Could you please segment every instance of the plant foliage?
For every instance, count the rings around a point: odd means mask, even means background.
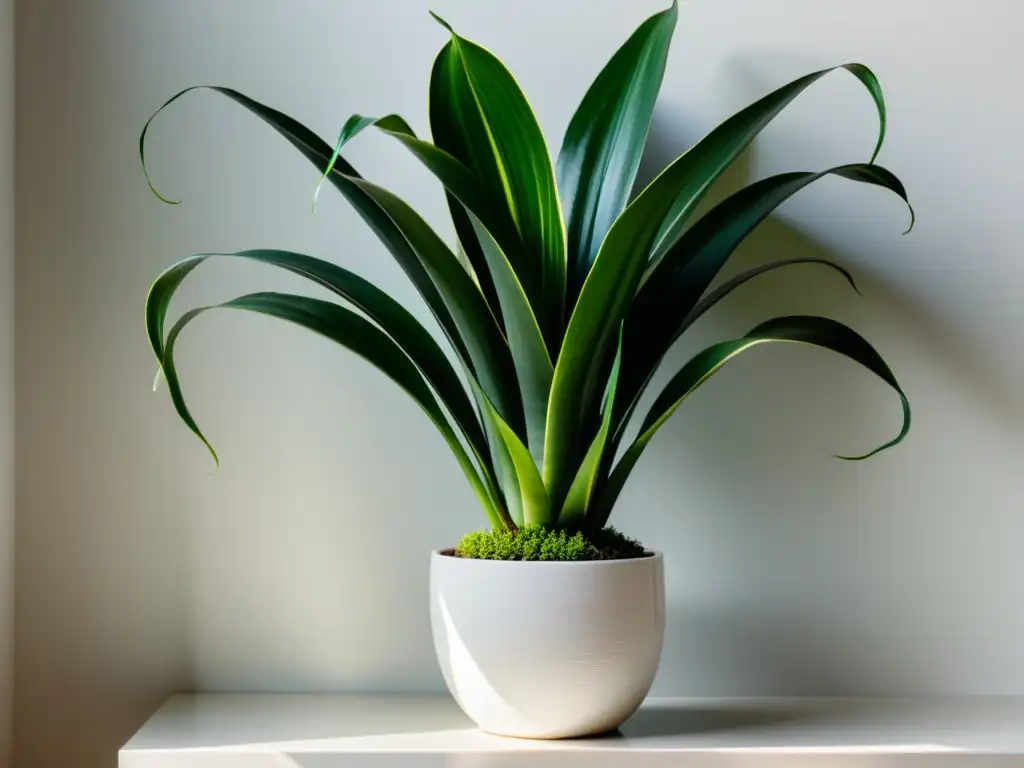
[[[861,459],[901,441],[910,427],[910,404],[886,363],[862,336],[836,321],[810,315],[776,318],[700,352],[676,372],[641,419],[638,436],[626,442],[627,427],[669,348],[697,319],[735,289],[768,271],[803,263],[821,263],[853,282],[846,270],[822,258],[796,258],[765,264],[711,287],[736,247],[786,199],[826,175],[887,189],[909,203],[902,183],[875,161],[884,137],[887,112],[876,75],[859,63],[838,66],[863,84],[876,109],[880,125],[871,160],[811,173],[786,173],[762,179],[728,197],[694,222],[695,210],[710,188],[769,123],[805,89],[834,69],[820,70],[786,84],[726,120],[671,163],[638,194],[630,198],[676,24],[676,3],[645,21],[614,55],[583,96],[554,162],[530,106],[514,78],[495,56],[439,20],[450,34],[429,76],[431,142],[421,138],[397,115],[349,118],[333,147],[296,120],[231,88],[204,86],[244,107],[289,141],[359,213],[412,282],[437,322],[448,351],[403,307],[371,283],[339,266],[304,254],[273,250],[194,255],[171,266],[154,281],[147,302],[147,331],[177,412],[192,431],[214,452],[186,405],[175,364],[174,348],[184,327],[212,307],[192,309],[166,329],[170,300],[185,277],[210,257],[254,260],[297,274],[333,292],[343,303],[279,293],[250,294],[216,306],[274,316],[314,331],[368,360],[409,394],[437,427],[468,479],[495,531],[539,530],[533,526],[601,531],[627,478],[649,441],[687,396],[741,352],[769,342],[799,343],[837,352],[873,372],[897,392],[903,407],[903,425],[896,437],[874,451],[844,458]],[[362,177],[342,154],[345,144],[370,127],[395,140],[425,165],[445,190],[458,241],[453,249],[398,195]],[[144,168],[147,123],[139,140]],[[174,95],[158,112],[195,88]]]

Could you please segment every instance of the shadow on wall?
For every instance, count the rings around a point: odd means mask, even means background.
[[[978,402],[986,404],[994,421],[1024,429],[1024,408],[1017,393],[1006,383],[999,371],[974,350],[970,342],[941,316],[912,297],[898,291],[841,252],[831,252],[809,236],[773,215],[758,227],[736,253],[722,273],[727,276],[768,261],[791,258],[822,257],[851,270],[862,293],[872,301],[871,311],[884,310],[888,320],[907,334],[910,343],[923,354],[942,363],[959,388],[976,396]],[[779,307],[798,307],[807,296],[826,297],[823,312],[830,307],[847,314],[866,308],[835,275],[823,274],[820,267],[808,265],[794,267],[752,282],[713,310],[714,315],[744,319],[748,316],[758,323]],[[655,113],[633,195],[643,189],[655,176],[701,137],[695,130],[670,125],[660,113]],[[696,220],[711,207],[756,179],[752,171],[756,144],[739,157],[714,186],[692,220]],[[756,286],[771,282],[772,290],[770,297]],[[927,227],[927,211],[917,221],[916,228]],[[814,185],[797,195],[814,195]],[[829,178],[823,183],[850,183]],[[912,203],[915,190],[907,189]]]
[[[905,349],[943,371],[945,382],[979,405],[992,421],[1024,430],[1024,413],[1020,398],[992,361],[975,349],[959,330],[918,300],[888,283],[878,269],[867,270],[853,247],[848,253],[830,250],[774,215],[765,221],[738,250],[723,271],[723,278],[770,260],[813,257],[827,259],[850,270],[865,297],[857,296],[841,278],[819,265],[794,265],[756,279],[722,302],[670,354],[658,379],[662,381],[705,344],[740,335],[770,317],[789,314],[821,314],[839,319],[865,335],[889,362],[911,399],[918,425],[942,435],[941,413],[928,411],[926,382],[914,381]],[[717,384],[728,392],[713,414],[703,412],[699,392],[683,427],[670,428],[644,460],[661,465],[659,474],[695,461],[703,485],[730,488],[743,476],[754,488],[789,482],[792,487],[780,495],[804,502],[804,509],[791,511],[780,537],[801,524],[807,507],[823,510],[817,500],[834,493],[829,477],[808,478],[810,501],[799,499],[803,477],[794,474],[794,451],[815,452],[815,412],[829,419],[829,439],[839,439],[838,452],[862,439],[887,438],[895,415],[897,407],[883,401],[869,374],[862,374],[830,354],[768,350],[734,366],[755,365],[758,385],[724,374]],[[772,524],[737,512],[732,522],[755,526],[746,534],[718,533],[749,556],[745,561],[733,551],[724,558],[735,565],[730,575],[735,581],[757,579],[768,547],[775,546],[772,577],[788,579],[779,594],[765,601],[710,598],[694,602],[669,590],[666,642],[662,666],[674,683],[697,695],[763,694],[810,695],[864,690],[857,665],[870,659],[852,660],[850,640],[818,630],[806,610],[800,617],[786,610],[801,582],[820,578],[831,568],[825,553],[818,568],[798,573],[803,564],[780,565],[780,552],[801,543],[755,540]],[[699,137],[670,125],[656,113],[634,194]],[[697,215],[752,181],[753,147],[716,184]],[[759,427],[730,412],[736,405],[747,415],[771,410],[782,397],[785,415],[766,414]],[[748,449],[739,453],[719,437],[735,427]],[[834,367],[841,382],[823,395],[815,383],[835,381],[823,366]],[[681,518],[662,522],[674,536],[689,523]],[[827,520],[807,538],[813,548],[816,534],[830,534]],[[776,359],[784,355],[800,369],[799,377]],[[853,543],[833,540],[831,550],[854,547]],[[737,588],[741,594],[757,594],[757,585]],[[763,398],[768,402],[749,405],[735,400]],[[812,407],[800,413],[804,394]],[[907,599],[914,599],[912,586],[907,585]],[[927,211],[917,225],[927,227]],[[799,194],[815,195],[813,186]],[[684,648],[673,644],[685,638]]]

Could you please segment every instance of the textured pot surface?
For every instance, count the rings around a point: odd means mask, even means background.
[[[664,593],[663,560],[660,554],[638,559],[588,562],[514,562],[464,559],[433,552],[430,572],[431,616],[435,649],[447,685],[460,706],[482,729],[497,734],[530,738],[564,738],[592,734],[614,729],[635,712],[651,687],[660,659],[664,630]]]

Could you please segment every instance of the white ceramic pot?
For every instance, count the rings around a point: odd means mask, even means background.
[[[585,562],[501,561],[464,559],[434,551],[430,571],[431,615],[435,650],[448,687],[462,709],[485,731],[508,736],[549,739],[581,736],[615,729],[636,711],[649,690],[659,665],[664,631],[664,583],[662,554],[635,559]]]

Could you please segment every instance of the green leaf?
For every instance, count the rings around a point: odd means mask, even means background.
[[[413,281],[463,361],[510,425],[525,434],[521,404],[514,386],[513,364],[507,345],[479,290],[451,252],[416,212],[394,194],[365,180],[342,158],[335,156],[328,178],[340,190],[372,228]],[[329,145],[295,120],[230,89],[211,87],[215,91],[229,97],[266,121],[286,138],[323,172],[328,169],[333,156]],[[164,104],[147,123],[140,138],[140,151],[145,169],[145,138],[149,125],[158,113],[193,88],[181,92]],[[354,134],[360,127],[357,121],[351,123],[350,130]]]
[[[354,183],[384,209],[403,233],[441,294],[459,329],[481,386],[505,421],[513,425],[518,434],[525,434],[522,405],[514,384],[517,377],[507,341],[502,335],[479,290],[453,254],[416,211],[392,193],[363,179],[354,179]]]
[[[418,370],[398,345],[374,325],[350,310],[330,302],[305,297],[276,293],[260,293],[243,296],[216,306],[194,309],[182,316],[168,334],[162,364],[174,405],[180,417],[205,444],[210,445],[190,413],[183,395],[175,366],[174,351],[180,333],[195,318],[213,308],[239,309],[258,313],[289,321],[327,337],[363,357],[405,390],[424,411],[445,439],[495,528],[507,527],[506,516],[495,504],[472,462]]]
[[[147,329],[151,345],[159,362],[164,358],[164,324],[170,301],[185,276],[210,257],[245,259],[278,267],[311,280],[347,300],[373,320],[413,361],[433,388],[460,428],[479,459],[487,455],[487,443],[470,401],[457,374],[432,336],[404,307],[371,283],[338,265],[300,253],[268,249],[259,249],[230,253],[214,253],[200,254],[181,260],[164,271],[153,283],[147,301]]]
[[[680,335],[716,304],[737,288],[756,277],[765,273],[787,266],[802,264],[818,264],[828,267],[842,275],[856,293],[861,294],[851,273],[843,267],[827,259],[818,257],[795,257],[766,263],[744,271],[727,280],[701,298],[686,315],[681,324]]]
[[[472,229],[474,242],[478,244],[484,264],[475,273],[487,276],[505,319],[505,329],[519,386],[525,418],[527,441],[534,456],[539,460],[543,451],[545,421],[553,368],[535,313],[509,259],[481,217],[496,227],[502,227],[501,218],[487,202],[487,196],[465,166],[440,148],[416,138],[404,120],[394,114],[374,119],[356,115],[348,120],[331,162],[336,160],[344,143],[364,128],[373,125],[397,139],[425,164],[457,200]]]
[[[327,166],[324,170],[314,192],[312,208],[314,215],[319,195],[323,183],[328,177],[335,166],[340,155],[340,150],[348,141],[367,127],[374,124],[375,120],[359,115],[353,115],[345,124],[341,131],[334,151]]]
[[[328,180],[338,189],[375,233],[413,283],[459,356],[472,371],[472,363],[458,328],[451,314],[412,247],[387,213],[370,197],[350,180],[359,177],[358,171],[343,159],[338,158]],[[183,90],[171,97],[150,117],[140,135],[140,155],[147,182],[155,195],[166,202],[173,202],[162,196],[155,188],[149,176],[145,152],[147,134],[152,121],[169,106],[185,95],[197,90],[211,90],[237,103],[270,125],[322,173],[327,167],[332,155],[331,146],[305,126],[292,118],[233,89],[219,86],[194,86]]]
[[[530,451],[537,461],[542,461],[545,424],[553,371],[553,365],[548,354],[539,326],[524,291],[501,248],[478,219],[470,213],[470,218],[494,282],[506,322],[506,331],[519,383]]]
[[[492,53],[455,33],[448,24],[437,18],[453,35],[439,54],[432,72],[430,91],[430,118],[435,143],[465,164],[495,198],[503,200],[521,238],[523,259],[512,257],[519,278],[538,317],[548,348],[553,355],[561,342],[566,272],[565,233],[551,158],[535,116],[514,77]],[[508,253],[511,246],[498,238]]]
[[[457,254],[478,285],[501,331],[506,332],[503,315],[495,286],[487,267],[482,247],[478,241],[474,228],[467,212],[452,193],[446,191],[446,197],[457,238]]]
[[[528,276],[529,272],[523,259],[522,242],[504,197],[504,188],[490,145],[466,143],[466,136],[480,135],[486,131],[458,58],[449,54],[453,43],[449,42],[435,60],[430,81],[430,120],[433,139],[438,148],[455,157],[468,169],[475,182],[474,204],[487,206],[501,222],[500,227],[480,211],[476,214],[488,224],[513,260],[518,274]],[[464,194],[461,205],[458,195],[449,191],[445,195],[459,241],[464,244],[468,256],[473,259],[474,269],[488,281],[489,276],[482,250],[464,207],[469,202]],[[501,309],[495,293],[490,293],[482,287],[497,315]],[[451,89],[442,88],[442,83],[454,81],[464,87]],[[458,104],[451,103],[452,99],[461,100]],[[450,185],[442,180],[448,190]]]
[[[355,114],[344,124],[328,166],[328,172],[334,167],[345,144],[367,128],[373,126],[395,138],[414,154],[445,186],[450,209],[458,238],[480,289],[500,328],[504,330],[499,300],[479,243],[464,206],[469,207],[514,254],[520,254],[521,240],[501,201],[494,200],[483,186],[464,165],[450,154],[428,142],[420,140],[405,120],[395,113],[376,118]],[[329,175],[326,171],[314,195],[314,202],[324,179]]]
[[[843,69],[854,75],[866,88],[874,101],[879,119],[879,133],[870,162],[874,162],[882,146],[886,128],[886,110],[880,85],[872,71],[862,64],[850,63],[808,74],[780,88],[732,116],[713,130],[670,165],[647,189],[658,187],[658,194],[673,194],[674,198],[669,211],[665,214],[652,255],[654,263],[661,258],[683,230],[690,217],[711,186],[775,117],[807,87],[836,69]]]
[[[738,246],[774,210],[793,195],[819,179],[832,175],[885,188],[895,193],[910,207],[906,192],[900,180],[879,165],[852,164],[815,173],[801,172],[776,175],[751,184],[718,204],[678,239],[661,260],[651,268],[633,303],[626,323],[625,366],[615,421],[617,440],[664,355],[695,319],[691,313],[720,270]],[[910,208],[912,227],[914,211]]]
[[[494,414],[493,406],[489,405],[478,386],[472,386],[474,397],[489,445],[491,460],[505,508],[516,526],[524,526],[523,504],[517,472]]]
[[[497,427],[515,469],[519,488],[521,493],[521,505],[524,525],[549,525],[554,522],[551,507],[546,489],[529,450],[483,395],[480,399],[493,422]]]
[[[859,295],[860,291],[848,270],[826,259],[815,257],[798,257],[771,262],[746,270],[723,283],[700,299],[688,313],[682,322],[677,336],[681,335],[705,313],[734,290],[757,276],[782,267],[800,264],[818,264],[826,266],[840,273]],[[623,406],[624,397],[616,400],[616,410],[612,419],[615,427],[610,440],[609,449],[605,451],[599,476],[606,477],[610,470],[611,462],[620,444],[631,417],[640,400],[640,396],[652,379],[653,371],[643,381],[638,393]],[[636,371],[631,371],[633,392],[636,388],[635,382],[639,379]],[[684,279],[680,283],[687,284]]]
[[[579,457],[588,414],[593,411],[616,328],[623,321],[640,282],[647,259],[655,251],[657,242],[672,245],[676,225],[681,226],[710,186],[752,140],[799,92],[831,70],[822,70],[785,86],[728,119],[663,171],[618,217],[602,242],[569,321],[555,368],[546,429],[543,475],[554,503],[559,503],[567,490],[564,479]],[[876,153],[884,133],[884,104],[875,78],[865,66],[842,65],[864,83],[875,100],[882,126]]]
[[[593,501],[596,489],[601,478],[601,470],[605,463],[606,448],[612,424],[613,411],[622,356],[621,334],[620,342],[612,367],[603,404],[601,425],[584,458],[571,485],[558,518],[559,524],[569,527],[574,527],[582,522]]]
[[[647,137],[655,103],[662,83],[671,40],[678,16],[677,3],[673,0],[672,7],[648,18],[618,50],[591,85],[575,113],[565,134],[556,165],[559,193],[566,210],[568,267],[567,308],[571,311],[600,245],[609,229],[628,201]]]
[[[909,431],[911,420],[909,401],[889,368],[881,357],[865,339],[845,325],[829,319],[811,316],[793,316],[773,319],[756,327],[743,338],[717,344],[703,350],[682,367],[669,382],[655,401],[640,428],[640,433],[620,459],[604,489],[594,515],[595,525],[603,526],[629,474],[652,437],[688,396],[729,361],[744,351],[768,342],[799,343],[828,349],[848,357],[877,375],[899,394],[903,410],[902,429],[894,439],[863,455],[837,457],[849,460],[862,460],[899,443]]]
[[[349,118],[339,137],[338,143],[330,160],[329,168],[340,158],[341,149],[366,128],[373,126],[397,140],[407,149],[442,183],[445,188],[461,205],[456,209],[465,214],[466,208],[482,222],[504,249],[508,249],[513,257],[521,257],[522,244],[514,224],[509,217],[504,202],[494,197],[488,189],[462,161],[440,147],[418,138],[406,121],[398,115],[392,114],[377,118],[365,117],[357,114]],[[485,275],[489,270],[483,261],[475,267]],[[513,265],[519,273],[523,268],[523,264]]]
[[[606,237],[584,285],[568,325],[563,343],[555,365],[545,431],[543,477],[553,503],[560,508],[571,483],[572,475],[583,456],[582,444],[586,437],[585,427],[601,393],[610,344],[629,307],[644,267],[645,243],[652,243],[660,219],[649,216],[648,205],[638,205],[639,199],[625,209]]]

